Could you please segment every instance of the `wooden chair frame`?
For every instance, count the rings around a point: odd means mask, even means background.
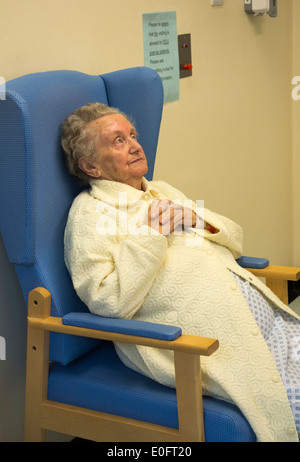
[[[25,428],[25,441],[46,441],[46,429],[71,435],[95,441],[159,441],[163,442],[190,441],[204,441],[202,396],[200,360],[201,355],[209,356],[218,349],[218,340],[187,335],[183,335],[174,341],[167,341],[64,325],[61,318],[50,316],[51,295],[45,288],[36,288],[29,293],[28,302],[28,325],[26,393]],[[178,413],[179,419],[179,430],[95,411],[49,401],[47,399],[49,355],[49,337],[50,331],[120,342],[137,344],[174,351]]]
[[[294,267],[277,266],[273,265],[270,265],[263,269],[247,269],[253,274],[258,277],[265,278],[266,284],[278,297],[282,301],[286,304],[288,304],[288,281],[298,281],[300,278],[300,268]]]
[[[133,442],[141,441],[154,442],[204,442],[204,434],[200,356],[211,356],[218,348],[219,340],[187,335],[183,335],[174,341],[167,341],[71,326],[61,324],[63,319],[50,316],[51,302],[51,295],[45,288],[36,288],[29,293],[28,302],[28,325],[26,393],[25,428],[25,441],[46,441],[46,429],[95,441],[116,442],[120,441]],[[56,332],[126,343],[132,343],[151,347],[167,349],[174,352],[179,429],[170,428],[51,401],[47,400],[49,357],[49,339],[51,331]],[[288,280],[296,281],[300,279],[300,268],[270,266],[264,269],[248,269],[257,276],[266,278],[266,283],[283,302],[287,303],[287,292]]]

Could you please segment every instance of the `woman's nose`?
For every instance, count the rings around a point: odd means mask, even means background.
[[[141,146],[137,140],[138,139],[133,138],[129,138],[128,140],[127,138],[127,143],[130,151],[134,151],[133,152],[141,150]]]

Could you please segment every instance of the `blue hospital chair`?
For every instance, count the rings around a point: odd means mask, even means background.
[[[148,180],[152,178],[163,105],[163,92],[160,77],[151,69],[140,67],[99,75],[89,75],[75,71],[53,71],[31,74],[14,79],[6,84],[6,99],[0,101],[0,173],[1,177],[0,228],[9,259],[14,265],[28,308],[28,320],[25,441],[46,441],[46,429],[94,441],[160,441],[164,442],[189,441],[236,442],[256,440],[255,434],[246,419],[235,405],[209,397],[202,397],[199,357],[212,354],[218,347],[218,340],[183,335],[178,327],[128,320],[104,318],[91,314],[76,294],[64,263],[63,235],[69,209],[74,198],[82,190],[65,169],[60,141],[61,122],[75,109],[90,102],[100,102],[117,107],[134,118],[149,164]],[[136,343],[157,348],[166,348],[174,351],[176,374],[176,390],[161,385],[127,368],[121,363],[114,350],[113,341]]]

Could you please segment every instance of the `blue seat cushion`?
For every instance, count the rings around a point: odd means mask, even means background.
[[[104,342],[82,357],[65,366],[55,363],[50,366],[49,376],[48,399],[54,401],[121,416],[178,429],[178,420],[176,394],[174,389],[161,385],[145,377],[126,367],[119,359],[111,342]],[[235,405],[208,397],[203,398],[205,431],[206,441],[215,442],[233,442],[255,441],[256,437],[247,421]]]

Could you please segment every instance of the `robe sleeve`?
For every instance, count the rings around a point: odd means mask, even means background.
[[[163,195],[171,200],[178,201],[181,205],[190,207],[200,218],[213,227],[216,228],[217,232],[213,234],[206,230],[204,230],[204,238],[205,238],[227,248],[233,255],[235,259],[240,257],[244,251],[242,250],[243,244],[243,232],[240,226],[230,219],[216,213],[212,212],[204,207],[203,201],[196,202],[188,199],[183,193],[164,182],[159,182]]]
[[[217,232],[213,234],[209,232],[207,232],[205,237],[209,240],[213,241],[220,245],[225,247],[230,250],[236,260],[238,258],[243,254],[243,232],[241,227],[232,220],[221,215],[217,214],[205,209],[204,212],[204,216],[206,221],[215,228],[217,229]]]
[[[141,306],[164,262],[168,245],[166,237],[156,233],[152,233],[121,236],[115,233],[102,235],[97,231],[97,220],[96,213],[84,206],[84,210],[78,210],[69,217],[65,233],[65,262],[71,276],[75,290],[80,298],[88,307],[91,312],[100,315],[110,317],[131,318]]]

